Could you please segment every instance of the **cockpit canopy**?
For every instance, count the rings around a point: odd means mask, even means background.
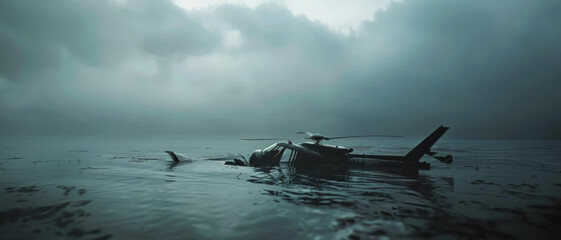
[[[281,150],[281,148],[285,149],[278,144],[280,143],[274,143],[268,147],[261,150],[261,153],[263,156],[268,155],[273,152],[277,152]]]
[[[290,142],[278,142],[273,144],[268,147],[261,150],[257,150],[250,156],[250,160],[249,162],[251,166],[273,166],[277,165],[281,162],[286,162],[290,163],[297,159],[314,159],[320,156],[317,152],[306,148],[298,144],[293,144]]]

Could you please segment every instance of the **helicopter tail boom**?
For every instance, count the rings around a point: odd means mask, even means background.
[[[438,140],[449,128],[442,126],[442,125],[438,128],[426,138],[419,144],[403,157],[403,161],[413,162],[417,162],[422,158],[424,154],[434,155],[431,151],[430,149]]]
[[[443,134],[449,129],[448,127],[440,126],[420,143],[408,153],[404,156],[375,155],[355,154],[348,154],[349,158],[366,159],[377,159],[382,160],[397,161],[411,163],[418,163],[419,161],[425,154],[434,155],[434,154],[430,149]]]

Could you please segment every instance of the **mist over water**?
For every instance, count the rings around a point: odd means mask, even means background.
[[[561,220],[561,164],[558,160],[561,150],[561,141],[462,141],[441,139],[433,149],[441,153],[454,155],[454,162],[448,166],[429,157],[422,159],[432,163],[432,169],[406,172],[395,169],[325,168],[305,171],[286,167],[260,168],[223,165],[224,160],[198,160],[202,158],[228,158],[238,153],[246,155],[273,142],[248,142],[232,138],[210,139],[124,139],[10,138],[3,137],[0,146],[0,234],[3,239],[51,239],[72,237],[86,239],[254,239],[258,238],[277,239],[334,239],[409,238],[464,237],[506,239],[551,238],[560,234],[558,227]],[[354,147],[356,152],[383,154],[402,154],[418,143],[418,139],[355,139],[339,140],[335,144]],[[173,150],[189,156],[193,160],[174,165],[164,150]]]

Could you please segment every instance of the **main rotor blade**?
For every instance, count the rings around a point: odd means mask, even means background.
[[[297,132],[297,134],[305,134],[309,136],[310,137],[314,135],[318,135],[310,132]]]
[[[279,138],[243,138],[240,140],[254,141],[258,141],[273,140],[283,140]]]
[[[362,135],[348,136],[334,137],[330,137],[328,138],[329,140],[334,139],[350,138],[354,138],[371,137],[388,137],[397,138],[402,137],[404,136],[392,135],[381,135],[377,134],[375,135]]]

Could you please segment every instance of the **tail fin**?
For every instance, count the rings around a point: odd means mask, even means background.
[[[430,154],[432,153],[430,149],[436,142],[449,128],[442,126],[442,125],[438,128],[426,138],[419,144],[408,153],[404,156],[404,161],[413,162],[417,162],[422,158],[424,154]]]
[[[171,151],[165,151],[166,153],[170,155],[170,156],[174,162],[188,161],[192,161],[193,159],[187,156],[180,153],[178,153]]]
[[[180,162],[180,161],[175,153],[171,151],[165,151],[166,153],[170,155],[170,156],[174,162]]]

